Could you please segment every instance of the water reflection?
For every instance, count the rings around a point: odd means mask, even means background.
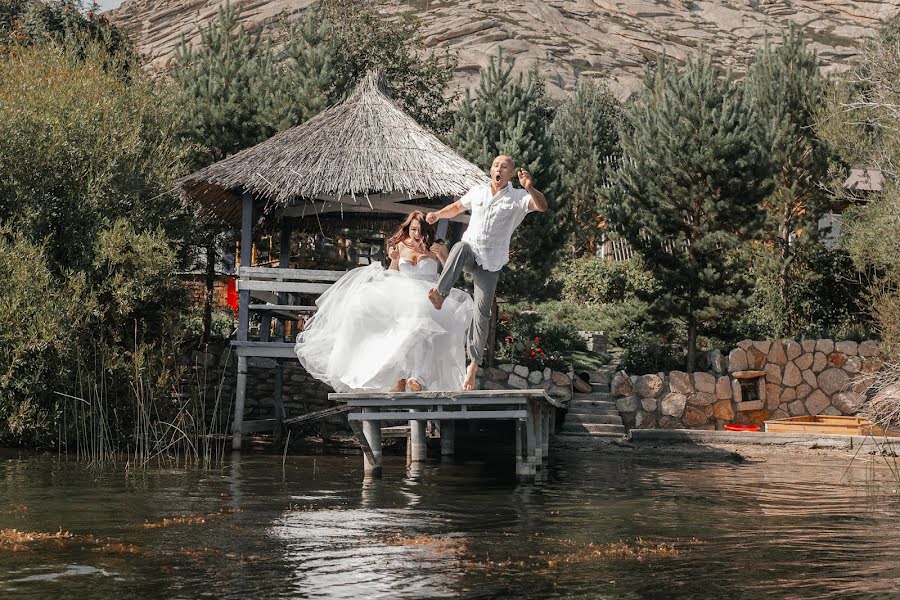
[[[80,595],[139,598],[212,596],[224,598],[267,597],[566,597],[667,598],[677,596],[751,598],[766,597],[890,597],[900,593],[900,528],[896,501],[892,500],[889,475],[860,462],[850,468],[808,460],[737,461],[728,453],[706,455],[702,461],[686,456],[572,452],[556,454],[542,482],[518,486],[506,462],[470,459],[406,465],[401,457],[386,457],[384,479],[363,479],[358,457],[297,457],[234,455],[221,471],[202,473],[169,469],[126,475],[119,469],[97,471],[47,456],[0,456],[0,597],[41,598]]]

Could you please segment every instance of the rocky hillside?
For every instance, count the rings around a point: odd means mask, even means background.
[[[898,0],[647,0],[639,1],[593,0],[406,0],[374,1],[385,13],[395,17],[413,16],[421,20],[427,44],[457,50],[460,58],[455,84],[468,87],[476,80],[479,69],[500,46],[517,59],[518,68],[536,67],[547,78],[550,94],[559,98],[572,88],[579,75],[605,78],[621,99],[637,89],[645,62],[662,51],[679,60],[702,46],[709,48],[723,65],[739,72],[767,34],[776,34],[793,22],[802,27],[823,61],[826,72],[845,70],[856,55],[855,44],[872,35],[881,23],[900,14]],[[131,32],[153,69],[165,70],[182,38],[197,40],[197,26],[212,20],[225,0],[126,0],[110,17]],[[264,29],[280,12],[295,14],[309,7],[315,0],[246,0],[243,18],[250,29]]]

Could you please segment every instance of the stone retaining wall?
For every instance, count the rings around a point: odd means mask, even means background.
[[[762,425],[765,420],[807,415],[851,415],[857,412],[865,399],[864,392],[872,380],[865,376],[878,372],[882,365],[877,342],[834,341],[824,339],[818,340],[743,341],[725,356],[718,352],[710,353],[709,360],[714,372],[685,373],[681,371],[635,376],[619,371],[613,378],[611,389],[626,428],[662,428],[723,429],[726,423]]]
[[[477,388],[487,390],[514,389],[534,389],[541,388],[547,391],[549,396],[565,401],[572,400],[572,372],[565,373],[547,368],[540,370],[531,370],[523,365],[501,364],[494,368],[490,367],[481,369],[477,377]]]

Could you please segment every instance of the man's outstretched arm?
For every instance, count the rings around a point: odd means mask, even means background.
[[[427,223],[432,224],[436,223],[439,219],[449,219],[457,216],[465,211],[465,209],[459,200],[439,210],[434,212],[430,212],[426,214],[426,219]]]
[[[533,179],[526,169],[520,169],[519,174],[519,180],[520,184],[531,197],[529,204],[529,211],[545,212],[548,208],[548,203],[543,193],[536,189],[533,184]]]

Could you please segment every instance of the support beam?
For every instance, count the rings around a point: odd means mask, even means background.
[[[539,402],[542,418],[542,426],[541,430],[542,434],[541,442],[542,452],[542,460],[546,461],[549,460],[549,440],[551,432],[551,413],[556,409],[552,407]]]
[[[534,429],[535,445],[533,454],[536,468],[540,468],[543,460],[543,430],[542,432],[543,422],[541,402],[535,399],[529,399],[529,413],[534,423]]]
[[[409,445],[410,449],[409,458],[410,462],[418,462],[425,461],[427,457],[426,432],[425,433],[426,420],[409,420],[410,432]]]
[[[440,421],[441,443],[441,456],[449,456],[455,454],[455,421],[444,420]]]
[[[242,443],[242,430],[245,406],[247,381],[247,367],[248,359],[244,356],[238,356],[237,365],[237,370],[236,393],[233,429],[232,450],[240,450]]]
[[[371,451],[371,453],[364,452],[364,473],[368,476],[380,478],[382,475],[382,463],[383,465],[381,425],[379,421],[363,421],[362,426],[363,433],[365,440]]]
[[[242,196],[242,215],[240,261],[240,267],[249,267],[251,263],[252,251],[253,196],[245,192]],[[237,337],[238,341],[247,341],[249,332],[249,312],[250,290],[240,290],[239,295],[238,326]]]

